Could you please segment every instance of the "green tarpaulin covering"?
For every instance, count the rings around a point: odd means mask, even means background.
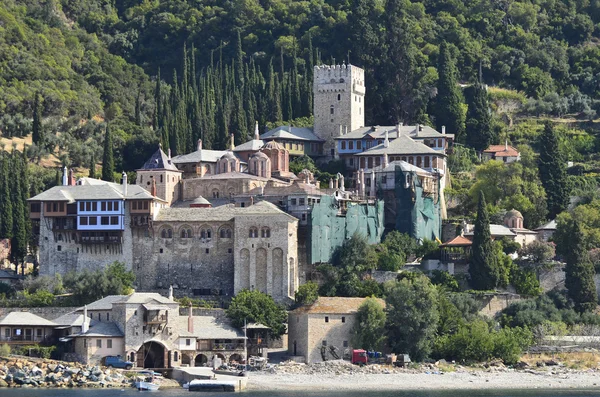
[[[329,262],[335,250],[342,245],[345,239],[350,239],[355,232],[367,237],[370,244],[380,243],[384,228],[384,204],[382,200],[378,200],[375,204],[348,203],[346,214],[342,212],[335,197],[323,196],[320,203],[314,204],[309,220],[310,244],[309,260],[311,264]]]

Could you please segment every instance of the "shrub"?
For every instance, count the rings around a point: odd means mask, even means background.
[[[9,345],[5,343],[0,346],[0,357],[6,357],[10,355],[11,353],[11,349]]]
[[[315,302],[319,298],[318,291],[319,287],[317,283],[310,281],[300,286],[296,292],[295,297],[295,302],[297,306],[309,305]]]

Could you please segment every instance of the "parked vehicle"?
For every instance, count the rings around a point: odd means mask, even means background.
[[[129,369],[133,368],[134,364],[133,362],[123,360],[120,356],[106,356],[104,359],[104,365],[110,368],[121,368],[129,370]]]
[[[394,364],[394,365],[398,367],[407,368],[411,361],[409,354],[399,354]]]
[[[354,349],[352,353],[352,364],[366,365],[368,362],[368,356],[366,351],[361,349]]]

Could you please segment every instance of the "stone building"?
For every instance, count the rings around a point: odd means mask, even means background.
[[[359,307],[364,302],[365,298],[320,297],[311,305],[301,307],[289,312],[288,321],[288,354],[295,357],[301,357],[305,363],[312,363],[350,357],[353,348],[360,348],[352,345],[352,333],[355,323],[356,314]],[[383,307],[385,304],[380,300]]]
[[[126,175],[121,185],[83,177],[76,185],[54,187],[30,199],[31,216],[39,230],[39,253],[40,273],[50,275],[100,269],[115,261],[124,262],[136,275],[137,288],[146,291],[165,291],[171,285],[175,285],[177,295],[230,298],[242,288],[255,288],[271,294],[279,302],[291,302],[298,285],[297,219],[268,202],[253,202],[239,208],[229,204],[212,209],[201,196],[207,193],[205,189],[216,189],[213,183],[228,184],[247,190],[257,188],[255,184],[244,185],[238,181],[258,180],[266,182],[270,179],[240,172],[240,160],[227,150],[215,164],[215,176],[189,179],[206,181],[197,189],[188,189],[170,158],[160,148],[138,173],[138,185],[128,185]],[[271,158],[278,172],[283,172],[288,162],[287,153],[275,142],[270,151],[256,153],[266,172],[271,173]],[[192,200],[168,204],[187,193]],[[234,177],[248,175],[250,179]],[[220,177],[212,182],[211,177]]]
[[[152,228],[146,238],[146,231],[140,231],[133,249],[133,268],[137,275],[138,288],[142,290],[164,290],[173,284],[178,295],[201,296],[205,297],[216,296],[231,297],[242,289],[256,289],[272,295],[278,302],[291,302],[298,285],[297,240],[297,219],[264,200],[248,207],[236,207],[232,204],[211,208],[164,208],[154,220]]]
[[[161,369],[182,366],[201,366],[208,365],[213,357],[218,357],[227,362],[232,361],[240,362],[244,357],[244,336],[241,331],[233,328],[225,318],[208,315],[193,315],[191,307],[181,316],[179,304],[172,297],[167,298],[155,293],[134,293],[130,295],[109,296],[79,309],[63,318],[81,322],[81,315],[84,320],[79,331],[61,339],[68,357],[84,363],[93,364],[99,363],[106,355],[119,355],[132,362],[136,367]]]
[[[335,138],[364,126],[365,86],[364,70],[352,65],[334,65],[330,66],[315,66],[314,71],[313,91],[314,99],[314,133],[325,141],[323,148],[326,161],[338,158]]]
[[[308,156],[317,160],[320,160],[324,154],[323,151],[324,140],[315,135],[312,128],[287,126],[279,126],[267,132],[259,137],[265,142],[271,140],[277,142],[287,149],[291,158],[297,158],[303,156]]]

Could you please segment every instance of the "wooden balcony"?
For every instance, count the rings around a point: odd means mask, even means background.
[[[147,317],[145,321],[147,325],[162,324],[167,323],[168,317],[167,315],[161,314],[163,315],[151,316]]]

